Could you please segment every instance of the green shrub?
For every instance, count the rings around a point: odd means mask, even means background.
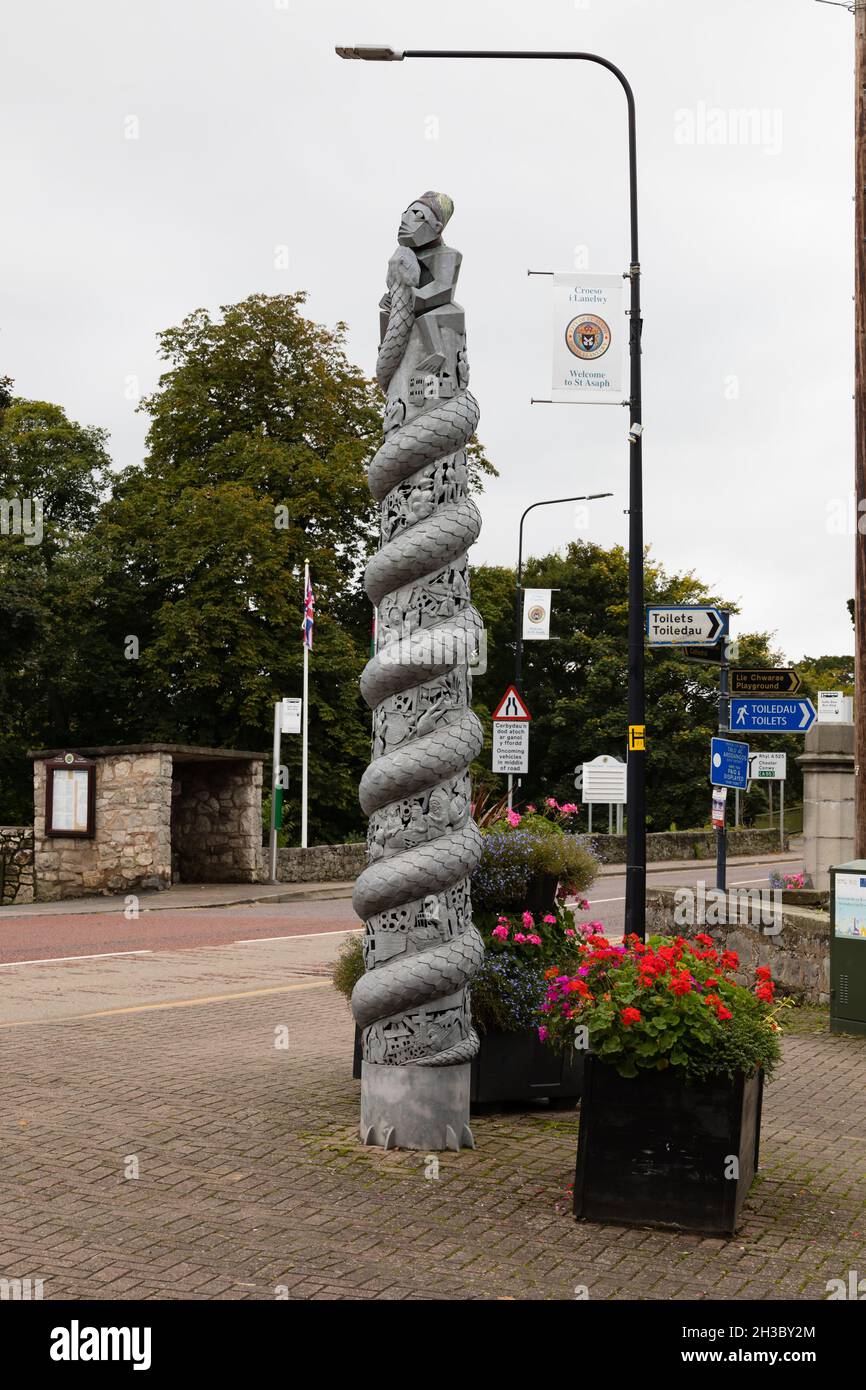
[[[363,955],[362,936],[361,932],[355,932],[345,940],[333,965],[331,975],[332,982],[337,990],[349,1001],[355,985],[365,972],[365,967]]]

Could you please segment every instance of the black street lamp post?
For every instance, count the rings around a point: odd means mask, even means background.
[[[515,619],[515,647],[514,686],[521,694],[523,641],[522,632],[522,614],[521,610],[523,533],[524,521],[529,512],[539,507],[584,501],[596,500],[612,496],[612,492],[557,499],[543,500],[531,504],[522,513],[519,526],[519,539],[516,578]]]
[[[629,169],[630,262],[626,277],[630,280],[629,337],[630,380],[629,483],[628,675],[627,712],[629,738],[627,794],[627,857],[625,930],[644,939],[646,910],[645,739],[643,493],[642,480],[642,433],[640,265],[639,260],[635,101],[633,91],[624,74],[609,59],[587,52],[560,51],[396,49],[383,45],[359,45],[335,49],[341,58],[375,61],[401,61],[405,59],[534,60],[571,60],[591,62],[610,71],[621,85],[627,101]]]

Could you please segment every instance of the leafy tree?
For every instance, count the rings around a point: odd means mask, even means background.
[[[530,735],[530,770],[519,791],[524,803],[545,795],[574,801],[574,767],[602,753],[625,758],[627,739],[627,553],[622,547],[604,548],[588,542],[574,542],[562,553],[529,560],[525,568],[525,585],[554,589],[552,640],[523,645],[523,691],[533,717]],[[648,828],[662,830],[704,825],[709,818],[708,741],[717,728],[718,668],[688,661],[670,651],[646,650],[647,766]],[[497,567],[478,567],[473,574],[473,600],[487,626],[488,670],[475,681],[476,711],[489,730],[491,709],[513,677],[515,617],[515,571]],[[693,574],[669,575],[648,555],[646,562],[646,603],[715,603],[736,612]],[[780,655],[771,651],[768,633],[740,638],[741,658],[772,665]],[[489,745],[475,770],[479,781],[491,780]]]
[[[141,403],[151,419],[145,465],[122,473],[95,529],[94,544],[111,567],[110,584],[120,628],[137,638],[139,658],[128,662],[119,643],[114,660],[125,676],[127,736],[268,749],[275,698],[301,691],[303,568],[309,558],[316,601],[315,647],[310,662],[310,838],[337,839],[358,826],[357,783],[370,749],[368,720],[357,689],[369,645],[370,611],[359,585],[363,564],[374,542],[374,513],[363,467],[381,438],[378,392],[344,356],[342,324],[329,331],[300,314],[303,294],[253,297],[222,309],[217,319],[201,309],[160,336],[161,353],[170,365],[155,392]],[[282,751],[292,779],[284,803],[290,839],[299,818],[300,739],[286,736]]]
[[[831,656],[812,657],[805,655],[796,667],[801,680],[801,692],[814,700],[819,690],[842,690],[845,695],[853,695],[855,681],[854,654]]]
[[[28,745],[163,740],[269,749],[274,699],[301,690],[302,567],[309,558],[317,604],[310,686],[310,839],[338,840],[361,832],[356,786],[369,756],[369,714],[357,688],[368,655],[372,613],[361,586],[364,563],[375,545],[378,516],[367,486],[365,467],[381,440],[382,393],[345,357],[343,324],[330,330],[304,317],[300,295],[254,295],[213,315],[199,309],[159,336],[167,369],[142,405],[150,419],[145,463],[115,475],[106,501],[109,462],[103,433],[70,423],[59,406],[13,400],[10,380],[0,377],[0,477],[6,494],[40,495],[45,505],[45,539],[38,548],[3,541],[0,607],[9,659],[0,680],[4,725],[0,750],[2,815],[29,816],[29,770],[22,755]],[[292,780],[284,802],[287,838],[298,839],[300,739],[287,735],[282,747]],[[476,439],[468,449],[470,482],[476,492],[493,469]]]
[[[14,398],[10,379],[0,379],[0,494],[4,508],[0,550],[0,629],[3,633],[3,660],[0,672],[0,804],[4,820],[29,820],[32,814],[31,773],[25,756],[28,746],[59,743],[86,723],[94,706],[93,685],[99,662],[94,646],[99,640],[88,619],[88,599],[99,587],[85,543],[108,483],[109,467],[105,432],[70,421],[59,405]]]

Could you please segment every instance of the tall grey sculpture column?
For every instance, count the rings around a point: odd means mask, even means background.
[[[368,482],[381,514],[380,548],[365,570],[365,592],[378,610],[377,648],[361,679],[362,694],[373,711],[372,760],[360,784],[361,807],[369,816],[368,865],[355,884],[353,906],[365,923],[365,973],[352,992],[352,1011],[363,1032],[361,1138],[365,1144],[432,1150],[474,1145],[469,1123],[469,1071],[479,1041],[472,1026],[467,984],[483,956],[483,944],[472,923],[469,877],[481,853],[481,838],[470,812],[469,765],[483,747],[483,732],[471,709],[470,661],[482,624],[470,602],[467,551],[480,532],[480,515],[467,494],[466,448],[480,415],[469,387],[463,312],[453,297],[462,256],[440,239],[454,206],[446,195],[427,192],[404,212],[381,308],[377,378],[387,394],[383,443],[371,463]]]

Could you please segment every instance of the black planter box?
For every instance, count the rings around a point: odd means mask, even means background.
[[[480,1050],[471,1063],[470,1099],[473,1110],[500,1105],[522,1105],[538,1099],[557,1101],[575,1100],[580,1096],[584,1057],[582,1053],[560,1054],[539,1041],[535,1029],[515,1033],[487,1032],[480,1034]],[[356,1027],[352,1077],[361,1078],[361,1032]]]
[[[732,1235],[758,1166],[763,1074],[687,1082],[675,1070],[641,1071],[636,1078],[625,1078],[590,1054],[585,1063],[574,1193],[574,1216],[622,1224],[672,1227],[712,1235]],[[725,1177],[732,1155],[738,1159],[739,1177]]]
[[[567,1054],[560,1053],[539,1041],[536,1028],[519,1032],[500,1032],[488,1031],[480,1034],[480,1049],[471,1062],[470,1102],[474,1109],[497,1105],[525,1104],[541,1098],[556,1101],[576,1100],[581,1094],[584,1054],[573,1050]]]

